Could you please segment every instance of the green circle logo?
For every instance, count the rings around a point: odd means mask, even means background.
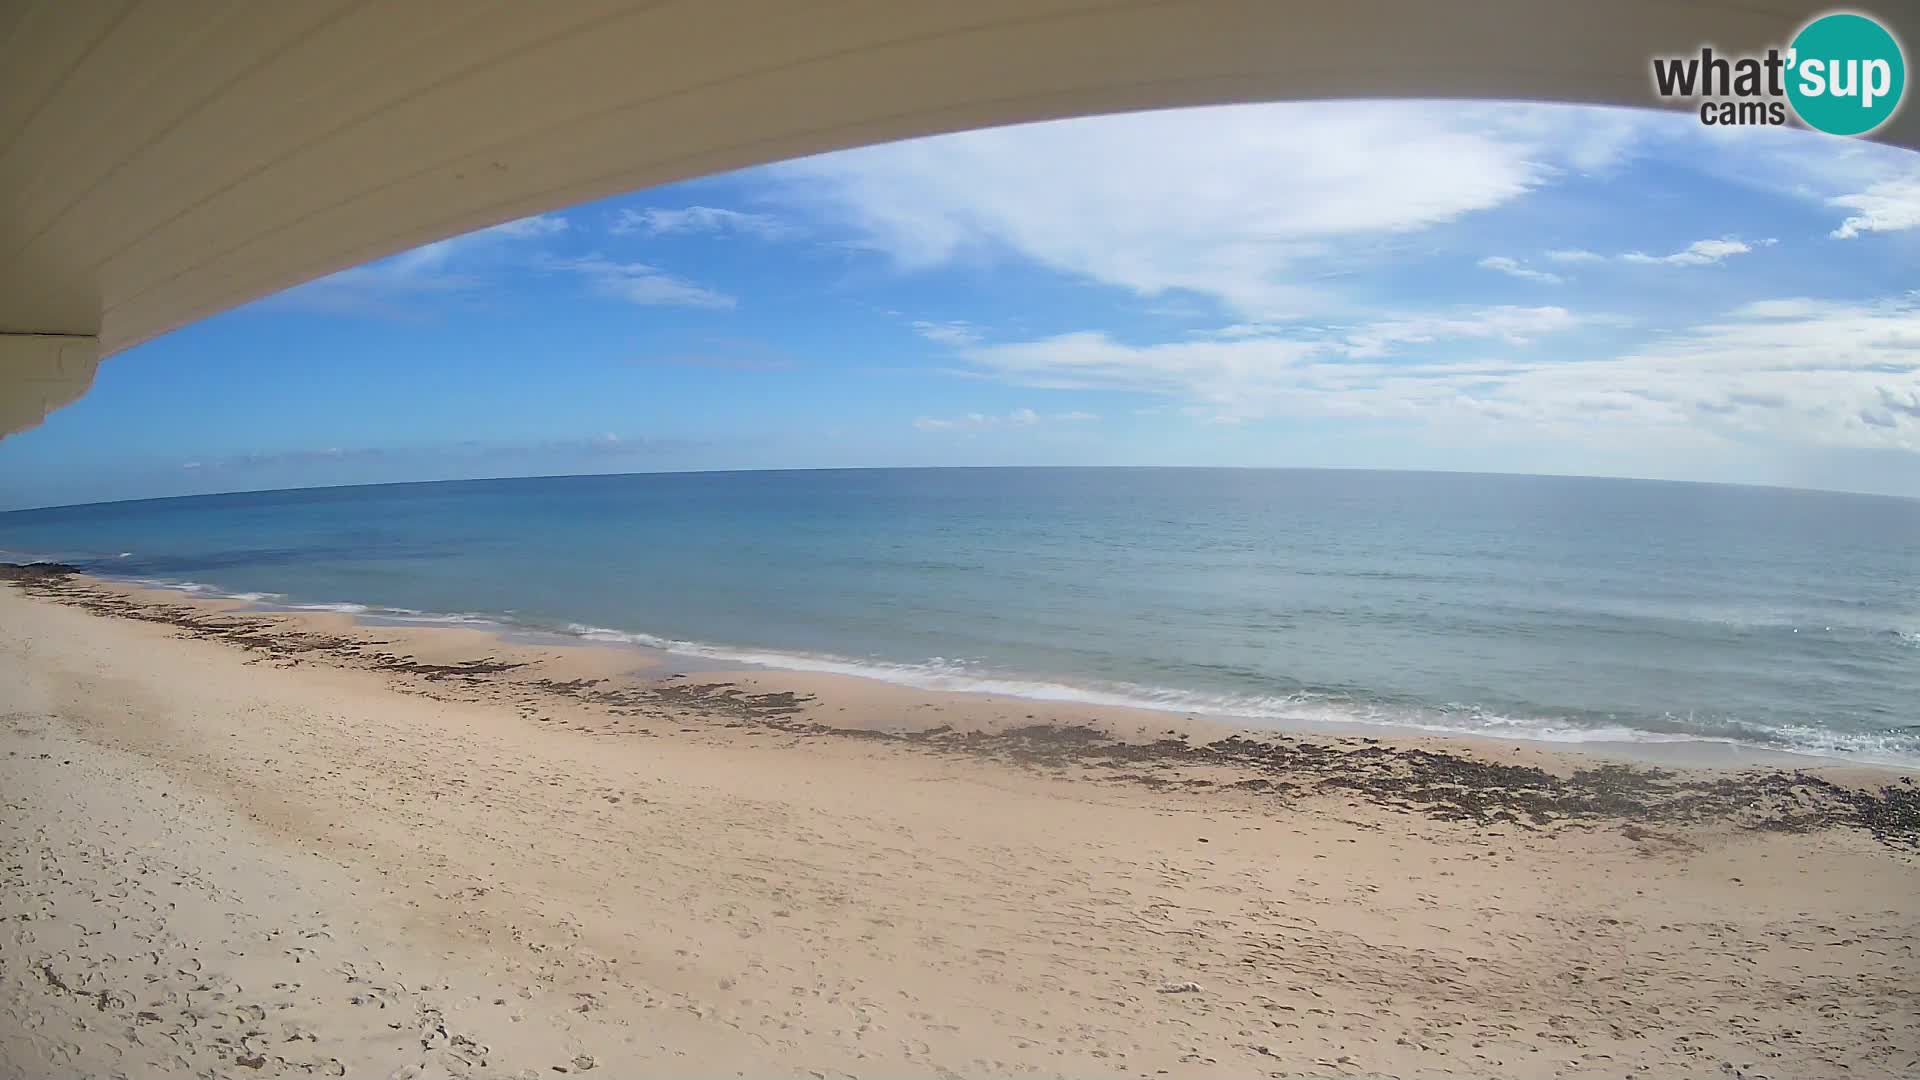
[[[1800,119],[1814,129],[1836,135],[1851,136],[1869,133],[1888,120],[1898,108],[1905,88],[1905,61],[1899,42],[1878,21],[1853,13],[1834,13],[1819,18],[1806,25],[1791,42],[1787,95]]]

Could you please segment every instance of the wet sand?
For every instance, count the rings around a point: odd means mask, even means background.
[[[1920,809],[1911,775],[1862,768],[1691,770],[1479,741],[1241,732],[1159,714],[938,693],[796,673],[635,670],[638,652],[506,642],[477,631],[357,626],[344,616],[261,615],[57,575],[0,589],[0,986],[0,1075],[203,1073],[223,1075],[889,1075],[1902,1076],[1920,1071]]]

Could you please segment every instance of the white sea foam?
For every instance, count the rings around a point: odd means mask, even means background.
[[[1398,730],[1440,735],[1489,737],[1566,744],[1665,744],[1710,743],[1908,767],[1920,764],[1909,738],[1798,727],[1771,729],[1751,728],[1749,738],[1698,733],[1652,731],[1619,724],[1591,725],[1551,718],[1509,716],[1467,706],[1420,710],[1295,695],[1236,695],[1124,684],[1089,686],[1013,677],[981,670],[967,662],[935,657],[917,664],[855,659],[827,654],[745,649],[570,623],[565,632],[585,640],[633,645],[689,657],[761,667],[853,676],[921,689],[1173,713],[1240,722],[1252,727]]]
[[[113,575],[112,580],[151,589],[183,592],[201,598],[238,600],[276,611],[307,611],[345,614],[360,618],[433,625],[480,625],[505,628],[507,624],[500,618],[480,613],[437,613],[408,608],[388,607],[352,602],[286,602],[285,594],[265,591],[226,591],[214,585],[186,580]]]
[[[1200,716],[1257,727],[1398,731],[1569,744],[1722,744],[1856,762],[1912,767],[1920,764],[1920,736],[1904,733],[1845,732],[1805,726],[1719,725],[1726,733],[1645,730],[1621,724],[1584,724],[1563,718],[1511,716],[1467,705],[1417,709],[1296,694],[1261,696],[1113,683],[1077,685],[992,671],[966,660],[935,657],[913,664],[818,653],[737,647],[570,622],[557,632],[580,640],[633,646],[719,663],[850,676],[921,689]],[[258,604],[270,610],[334,612],[373,622],[476,627],[503,631],[554,631],[501,616],[478,613],[440,613],[351,602],[284,603],[280,593],[225,592],[204,583],[146,578],[122,578],[130,583]],[[1901,642],[1920,647],[1920,633],[1894,631]]]
[[[186,580],[144,577],[112,576],[113,580],[150,589],[184,592],[199,598],[226,599],[258,604],[269,603],[282,599],[284,594],[256,591],[231,592],[213,585]]]
[[[363,604],[344,602],[334,603],[296,603],[277,606],[294,611],[317,611],[356,615],[364,615],[374,611],[372,607]]]
[[[140,577],[129,577],[116,579],[128,584],[151,589],[183,592],[204,597],[224,597],[224,593],[214,586],[198,582],[178,580]]]
[[[387,624],[397,623],[436,626],[482,626],[504,630],[510,627],[500,618],[479,613],[447,613],[427,612],[409,608],[377,606],[346,602],[308,603],[274,604],[272,609],[290,611],[320,611],[347,614],[361,619]]]

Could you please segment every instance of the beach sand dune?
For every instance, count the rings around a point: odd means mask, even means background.
[[[1774,786],[1704,777],[1647,812],[1648,789],[1568,755],[1450,749],[1446,775],[1540,765],[1549,795],[1500,795],[1515,817],[1438,813],[1434,785],[1386,780],[1418,774],[1434,744],[1289,743],[1284,771],[1250,772],[1269,751],[1150,751],[1133,738],[1074,750],[1091,713],[985,698],[906,697],[776,675],[612,682],[609,655],[485,645],[464,675],[445,638],[429,663],[417,632],[281,619],[216,633],[0,587],[0,1076],[1030,1075],[1045,1076],[1910,1076],[1920,1072],[1920,866],[1899,818],[1907,782],[1890,774],[1806,774]],[[1356,787],[1307,782],[1310,761],[1376,778]],[[1116,715],[1103,730],[1130,736],[1159,719]],[[1171,724],[1171,742],[1213,737]],[[1462,787],[1445,806],[1483,806]]]

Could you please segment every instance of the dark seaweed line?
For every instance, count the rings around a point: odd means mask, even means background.
[[[1605,764],[1561,777],[1535,767],[1487,762],[1449,751],[1384,747],[1372,739],[1319,741],[1278,736],[1258,740],[1236,735],[1197,745],[1173,737],[1146,744],[1122,741],[1090,727],[1036,724],[1000,732],[957,732],[949,728],[897,734],[800,721],[811,699],[788,692],[753,694],[727,683],[620,686],[597,680],[522,679],[517,686],[624,715],[679,722],[695,716],[800,735],[829,735],[1002,760],[1031,767],[1107,769],[1114,778],[1151,787],[1218,788],[1284,799],[1320,794],[1344,794],[1391,810],[1474,826],[1538,829],[1565,823],[1617,822],[1636,840],[1646,825],[1730,823],[1743,829],[1800,833],[1836,827],[1859,828],[1891,847],[1920,851],[1920,789],[1909,776],[1873,792],[1852,789],[1803,771],[1751,770],[1708,778],[1680,776],[1658,768]],[[526,665],[487,659],[434,665],[377,648],[384,643],[287,628],[259,618],[203,612],[184,605],[147,604],[67,580],[78,570],[58,564],[0,565],[0,582],[92,612],[164,624],[291,663],[316,656],[434,683],[468,686]],[[1244,775],[1228,783],[1177,775],[1187,769],[1212,767]]]

